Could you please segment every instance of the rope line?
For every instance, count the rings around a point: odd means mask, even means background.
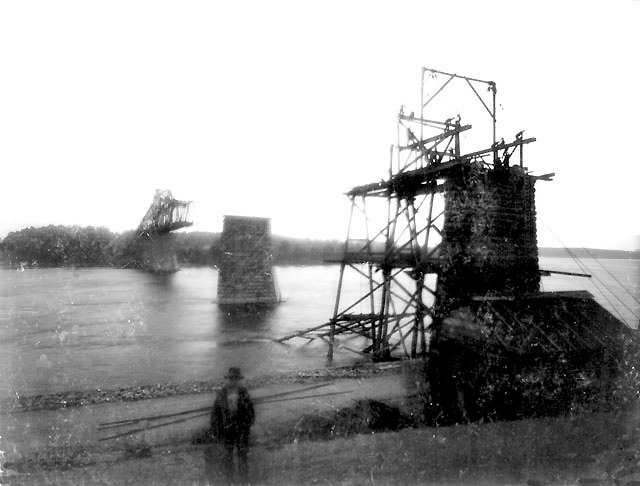
[[[640,300],[627,289],[609,270],[586,248],[582,248],[609,274],[614,280],[615,280],[636,303],[640,306]],[[634,313],[635,318],[639,316]]]
[[[628,310],[635,316],[634,312],[626,306],[626,304],[619,299],[601,280],[597,275],[593,275],[594,280],[593,283],[596,289],[622,321],[626,323],[626,321],[619,309],[611,301],[603,291],[598,286],[596,282],[600,284],[603,288],[613,296]],[[581,260],[570,248],[566,246],[562,240],[557,236],[553,230],[547,226],[547,229],[550,231],[571,257],[582,271],[586,273],[591,273],[587,266]]]

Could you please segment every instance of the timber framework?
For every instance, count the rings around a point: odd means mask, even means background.
[[[553,174],[533,175],[525,164],[525,147],[536,140],[518,131],[511,140],[498,139],[496,117],[497,83],[423,67],[419,111],[408,113],[401,107],[397,119],[397,141],[391,151],[387,178],[355,187],[346,193],[350,203],[349,224],[340,265],[340,274],[333,314],[327,323],[280,338],[324,339],[328,344],[328,359],[332,359],[336,345],[379,360],[425,357],[445,348],[444,342],[460,344],[470,339],[511,351],[508,340],[524,340],[519,351],[547,349],[553,356],[572,352],[583,357],[595,349],[613,357],[619,350],[618,332],[623,325],[598,305],[598,313],[587,311],[595,304],[589,293],[540,293],[540,276],[550,274],[538,267],[535,198],[535,182],[552,180]],[[477,113],[482,113],[481,133],[475,134],[458,113],[438,119],[438,102],[454,89],[477,101]],[[363,289],[356,299],[346,287]],[[463,143],[476,143],[469,151],[463,151]]]

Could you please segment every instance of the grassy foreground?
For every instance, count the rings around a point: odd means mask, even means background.
[[[439,484],[633,484],[634,474],[640,470],[640,430],[635,412],[589,414],[571,417],[526,420],[511,422],[433,428],[407,429],[397,432],[367,434],[327,441],[295,442],[280,446],[265,444],[250,450],[251,484],[281,485],[330,484],[334,485]],[[208,466],[215,465],[216,451],[210,446],[183,446],[176,448],[154,448],[148,457],[136,457],[132,454],[112,456],[89,466],[62,471],[52,470],[17,476],[2,477],[2,484],[84,485],[116,484],[199,485],[219,482],[219,476],[207,476]]]

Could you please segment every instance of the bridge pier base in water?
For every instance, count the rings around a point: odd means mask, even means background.
[[[219,305],[231,308],[250,308],[272,306],[280,301],[272,264],[270,219],[266,218],[235,216],[225,216],[221,241],[222,254],[219,269],[217,297]]]
[[[142,245],[142,256],[143,268],[153,272],[164,273],[175,272],[179,270],[179,266],[175,250],[174,237],[170,232],[150,234],[144,237]]]

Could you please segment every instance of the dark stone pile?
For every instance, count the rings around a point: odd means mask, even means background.
[[[358,400],[354,407],[342,408],[328,414],[311,414],[305,415],[299,420],[294,429],[293,439],[300,440],[328,440],[362,433],[380,431],[393,431],[415,425],[412,419],[397,408],[376,400]]]
[[[272,268],[270,219],[264,218],[233,216],[224,216],[223,231],[221,239],[221,256],[219,268],[217,299],[219,305],[227,306],[248,305],[271,305],[277,303],[279,299]]]
[[[443,265],[439,286],[445,300],[464,301],[473,295],[518,295],[538,291],[540,280],[536,232],[535,179],[518,167],[513,167],[508,170],[489,170],[471,167],[466,167],[450,177],[445,196],[445,219],[441,254]]]
[[[429,389],[425,411],[429,423],[446,424],[482,420],[506,420],[563,414],[578,410],[610,410],[636,402],[638,395],[640,356],[638,334],[627,327],[593,299],[589,292],[546,292],[515,299],[475,301],[450,313],[440,323],[437,338],[432,341],[428,363],[423,372]]]

